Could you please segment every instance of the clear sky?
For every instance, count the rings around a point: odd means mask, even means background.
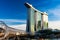
[[[43,12],[47,12],[48,14],[49,19],[50,23],[52,21],[60,21],[60,0],[0,0],[0,20],[4,21],[5,22],[10,25],[22,24],[26,24],[27,16],[27,9],[24,5],[25,2],[27,2],[31,4],[37,9]]]

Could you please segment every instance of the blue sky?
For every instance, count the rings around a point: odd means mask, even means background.
[[[48,13],[49,21],[60,21],[60,0],[0,0],[0,20],[1,20],[10,25],[22,24],[26,24],[27,16],[27,9],[24,5],[25,2],[27,2],[31,4],[37,9],[43,12],[47,12]]]

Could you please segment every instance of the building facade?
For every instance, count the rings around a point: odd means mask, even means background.
[[[33,33],[37,31],[47,29],[48,27],[48,16],[46,12],[43,12],[39,11],[33,7],[33,6],[28,3],[25,3],[26,8],[27,6],[28,11],[28,15],[27,18],[28,16],[27,20],[27,24],[26,31],[29,32]]]

